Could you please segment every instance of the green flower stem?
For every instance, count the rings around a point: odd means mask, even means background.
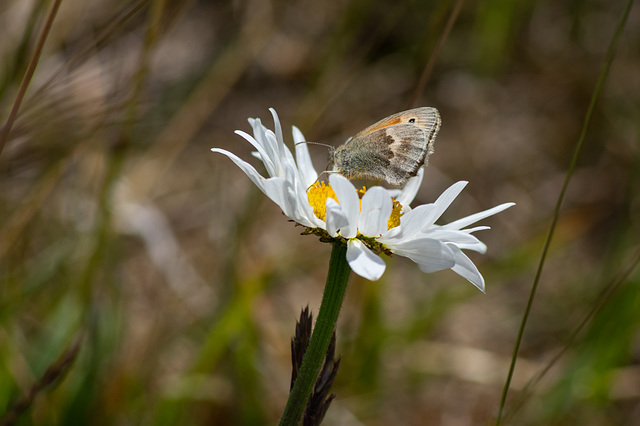
[[[317,319],[300,369],[279,424],[281,426],[296,426],[300,421],[324,361],[326,352],[339,315],[346,291],[347,285],[351,270],[346,259],[346,245],[338,243],[333,243],[327,279]]]

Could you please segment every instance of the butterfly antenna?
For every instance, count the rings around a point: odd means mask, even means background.
[[[307,141],[303,141],[301,142],[296,143],[293,145],[306,144],[312,144],[327,147],[330,149],[334,149],[335,148],[331,145],[326,144],[322,143]]]

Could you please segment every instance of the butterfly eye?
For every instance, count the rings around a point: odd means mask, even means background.
[[[416,122],[416,118],[411,118],[407,121],[410,123],[414,123]]]

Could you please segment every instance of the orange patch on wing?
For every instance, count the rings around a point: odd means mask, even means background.
[[[401,117],[394,117],[396,118],[389,119],[372,126],[364,130],[361,134],[363,136],[378,130],[381,129],[394,125],[402,123],[402,121]]]

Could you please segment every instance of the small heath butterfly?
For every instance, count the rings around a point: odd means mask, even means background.
[[[427,163],[427,159],[433,151],[434,141],[441,124],[441,119],[437,109],[430,107],[421,107],[397,113],[387,117],[370,126],[358,133],[341,146],[330,151],[331,171],[339,173],[350,179],[360,179],[384,181],[393,186],[404,186],[410,178],[415,176],[420,168]]]

